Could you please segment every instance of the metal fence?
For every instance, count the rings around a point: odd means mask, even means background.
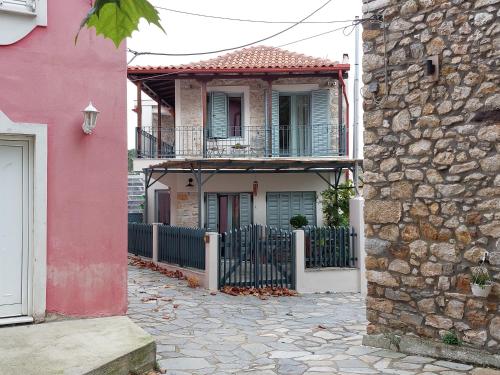
[[[204,239],[206,231],[202,229],[169,226],[167,225],[158,225],[158,261],[172,264],[176,264],[182,267],[188,267],[205,270],[205,243]]]
[[[345,130],[343,125],[339,126],[335,124],[315,124],[305,125],[290,125],[280,124],[269,129],[262,125],[252,125],[235,127],[229,127],[222,132],[213,133],[209,128],[205,129],[200,126],[156,127],[148,127],[136,128],[136,148],[138,152],[138,157],[149,158],[200,157],[210,158],[231,157],[243,158],[262,157],[291,157],[342,156],[346,153]]]
[[[250,225],[224,233],[219,236],[219,288],[226,286],[235,286],[260,288],[265,287],[280,287],[295,288],[295,250],[293,232],[260,225]]]
[[[356,266],[357,258],[355,255],[354,242],[353,240],[355,235],[354,229],[350,227],[315,227],[309,226],[304,228],[305,232],[305,260],[306,268],[313,268],[336,267],[351,268]]]
[[[151,224],[133,223],[128,223],[128,252],[132,254],[152,258],[152,244],[153,246],[152,235],[153,227]]]

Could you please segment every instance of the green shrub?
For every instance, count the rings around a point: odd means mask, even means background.
[[[442,342],[449,345],[459,346],[461,345],[461,341],[458,337],[455,331],[447,331],[442,337]]]
[[[330,227],[349,226],[349,200],[355,195],[352,182],[349,180],[338,185],[339,189],[335,189],[331,187],[321,193],[322,201],[322,208],[325,224]]]
[[[293,228],[298,229],[308,225],[308,221],[306,217],[303,215],[299,214],[294,216],[290,219],[290,224],[291,224]]]

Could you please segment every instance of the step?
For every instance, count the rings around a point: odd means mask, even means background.
[[[0,361],[2,374],[45,375],[67,374],[78,375],[89,375],[106,374],[127,375],[133,373],[143,373],[153,369],[156,361],[156,346],[152,337],[128,318],[124,316],[87,319],[77,319],[32,325],[17,326],[0,329]]]

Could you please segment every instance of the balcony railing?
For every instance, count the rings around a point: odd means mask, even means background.
[[[263,126],[245,126],[227,130],[221,135],[220,131],[215,132],[201,127],[188,126],[163,128],[149,127],[136,128],[136,149],[140,158],[164,158],[187,157],[222,158],[252,158],[275,157],[309,157],[332,156],[344,156],[346,148],[345,127],[329,124],[317,124],[304,126],[282,125],[267,129]]]

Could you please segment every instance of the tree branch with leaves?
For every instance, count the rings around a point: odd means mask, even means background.
[[[143,18],[148,22],[155,25],[165,32],[160,22],[159,13],[149,1],[145,0],[96,0],[87,14],[80,24],[80,28],[75,38],[75,44],[77,41],[79,33],[83,27],[91,28],[95,28],[96,34],[111,39],[117,48],[123,40],[132,35],[133,31],[138,30],[139,21]]]

